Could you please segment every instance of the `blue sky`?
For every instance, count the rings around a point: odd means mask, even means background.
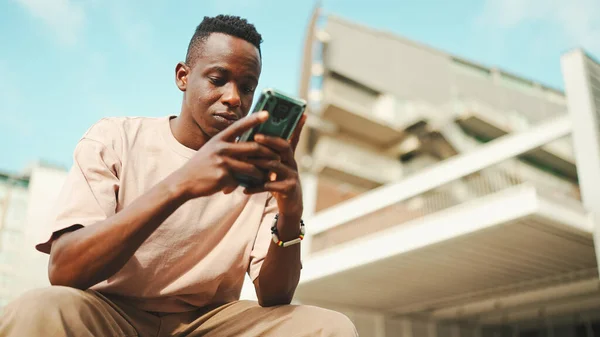
[[[31,162],[40,159],[69,168],[75,143],[91,124],[104,116],[159,116],[178,113],[182,96],[174,84],[174,67],[184,56],[188,41],[195,27],[205,15],[224,13],[243,16],[256,25],[263,36],[263,71],[260,87],[271,86],[293,93],[297,91],[301,46],[313,1],[241,0],[139,0],[0,0],[0,145],[0,171],[18,172]],[[571,48],[583,46],[596,56],[600,56],[600,0],[459,0],[453,1],[353,0],[325,0],[324,11],[376,28],[387,30],[486,65],[498,67],[561,89],[560,55]]]

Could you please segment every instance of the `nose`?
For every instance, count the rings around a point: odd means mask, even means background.
[[[224,92],[221,98],[222,103],[229,107],[230,108],[236,108],[240,106],[241,104],[241,100],[237,86],[238,85],[236,85],[232,83],[228,83],[224,88]]]

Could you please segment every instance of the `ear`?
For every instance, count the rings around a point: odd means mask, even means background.
[[[188,76],[191,70],[185,63],[181,62],[179,62],[176,67],[175,72],[175,78],[177,87],[182,91],[185,92],[187,88],[187,82]]]

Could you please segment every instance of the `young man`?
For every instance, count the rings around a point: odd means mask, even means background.
[[[35,248],[50,255],[49,276],[52,287],[28,292],[7,306],[0,323],[1,336],[313,336],[356,336],[352,322],[339,313],[315,307],[290,305],[300,274],[300,244],[280,247],[272,241],[271,226],[277,213],[276,230],[281,241],[290,241],[299,237],[302,212],[302,193],[293,152],[304,118],[290,143],[281,139],[259,136],[251,143],[235,143],[235,137],[267,119],[264,113],[243,118],[249,111],[261,70],[260,35],[247,21],[230,15],[203,19],[191,40],[185,62],[176,65],[176,85],[184,93],[180,115],[161,118],[106,118],[93,125],[80,140],[74,152],[74,163],[57,204],[58,215],[48,233],[49,240]],[[263,177],[261,168],[277,174],[260,188],[248,190],[238,186],[231,174],[240,173]],[[238,300],[246,271],[254,282],[259,303]]]

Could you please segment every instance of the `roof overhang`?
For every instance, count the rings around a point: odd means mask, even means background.
[[[319,302],[325,299],[328,303],[358,307],[393,314],[428,313],[433,311],[524,291],[597,277],[597,268],[592,236],[592,223],[578,202],[569,203],[548,198],[527,183],[435,213],[310,255],[305,258],[301,281],[296,292],[296,299],[302,302]]]

